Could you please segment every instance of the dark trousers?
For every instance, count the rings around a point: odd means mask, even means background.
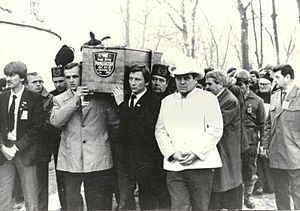
[[[292,170],[287,170],[277,169],[271,168],[272,175],[274,180],[275,196],[277,209],[280,210],[289,210],[291,209],[290,202],[290,194],[292,197],[293,201],[295,210],[300,210],[300,169]]]
[[[118,170],[118,181],[119,185],[120,197],[119,210],[132,210],[136,209],[136,206],[134,196],[134,192],[137,182],[139,189],[139,203],[141,210],[166,209],[167,209],[169,205],[168,196],[165,180],[167,179],[160,174],[163,170],[156,167],[148,166],[137,169],[131,171],[124,167],[120,167]]]
[[[213,169],[192,169],[190,170],[186,170],[177,172],[169,171],[167,173],[167,183],[171,198],[171,206],[172,210],[188,210],[193,209],[204,210],[208,210],[211,193],[212,188],[213,174]]]
[[[23,196],[21,184],[20,179],[18,175],[16,175],[14,188],[13,197],[15,201],[15,203],[20,203],[24,202],[24,196]]]
[[[245,186],[249,186],[254,185],[255,181],[256,181],[255,177],[257,169],[256,161],[257,159],[257,145],[253,144],[255,145],[250,145],[250,148],[246,150],[246,151],[242,153],[242,166],[243,182]]]
[[[243,186],[242,184],[237,187],[224,192],[212,192],[211,195],[209,207],[209,209],[217,210],[218,209],[234,209],[241,210],[243,205]]]
[[[48,190],[49,172],[48,173],[49,166],[49,162],[47,161],[43,161],[45,162],[39,162],[37,165],[37,173],[38,191],[38,205],[39,209],[37,210],[48,210]]]
[[[262,188],[264,192],[269,193],[273,193],[274,191],[273,178],[270,170],[269,163],[269,159],[265,157],[258,155],[257,162],[257,172],[258,180],[255,184],[255,189]]]
[[[24,197],[26,210],[38,210],[38,201],[37,178],[36,174],[37,170],[36,165],[27,166],[23,164],[22,160],[17,154],[12,161],[5,161],[0,167],[0,210],[13,210],[13,202],[12,198],[16,176],[18,174],[21,182],[22,190]]]
[[[55,166],[56,172],[56,178],[58,193],[60,204],[62,210],[67,210],[66,207],[66,192],[64,178],[64,172],[57,170],[57,166],[58,150],[59,146],[56,146],[56,147],[53,154]]]
[[[76,173],[64,172],[64,177],[66,188],[66,196],[67,210],[83,210],[83,199],[80,192],[81,190],[81,184],[83,183],[84,187],[84,191],[87,208],[89,210],[112,210],[112,193],[113,183],[112,185],[113,178],[113,174],[111,169],[108,170],[106,170],[88,173]]]

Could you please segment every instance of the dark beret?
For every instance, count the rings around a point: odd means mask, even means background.
[[[160,64],[154,64],[152,70],[151,75],[156,75],[161,76],[167,79],[168,81],[170,77],[170,73],[168,69],[168,66]]]

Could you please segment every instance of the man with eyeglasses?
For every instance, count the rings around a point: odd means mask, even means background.
[[[151,91],[149,85],[151,78],[149,67],[137,64],[130,67],[128,80],[131,92],[130,96],[124,98],[122,90],[116,87],[113,91],[119,109],[120,121],[120,128],[122,136],[118,142],[116,151],[120,197],[119,209],[124,210],[135,210],[136,206],[134,196],[134,191],[137,182],[139,190],[139,203],[141,210],[168,209],[164,205],[164,199],[161,195],[161,176],[163,169],[161,169],[162,155],[157,145],[154,135],[154,131],[160,107],[160,98]]]
[[[86,203],[88,210],[112,210],[112,205],[113,173],[112,168],[113,164],[112,160],[110,132],[111,127],[110,122],[114,106],[114,102],[110,95],[102,94],[89,94],[89,87],[81,85],[81,65],[77,63],[73,62],[68,64],[64,67],[64,72],[66,80],[68,86],[68,90],[53,98],[53,108],[51,114],[50,121],[54,126],[62,129],[57,164],[57,169],[63,171],[66,190],[66,210],[83,210],[83,199],[80,192],[82,183],[83,183]]]
[[[163,99],[155,130],[155,135],[160,149],[164,157],[164,169],[167,170],[167,183],[171,198],[171,210],[208,210],[212,186],[214,168],[218,168],[222,166],[221,159],[216,146],[222,136],[223,126],[222,116],[219,104],[216,96],[207,91],[196,88],[199,79],[203,78],[204,74],[198,66],[194,62],[192,58],[187,58],[183,56],[176,62],[172,68],[172,72],[175,76],[175,80],[177,91]]]
[[[247,135],[248,137],[249,149],[242,153],[242,166],[244,189],[244,203],[246,207],[251,209],[255,208],[255,204],[252,198],[252,196],[254,185],[257,179],[256,170],[256,163],[258,151],[258,147],[261,138],[264,134],[265,112],[264,104],[262,99],[255,94],[250,88],[251,84],[251,76],[247,70],[240,69],[235,73],[236,85],[239,86],[244,96],[245,102],[245,114],[244,116]]]

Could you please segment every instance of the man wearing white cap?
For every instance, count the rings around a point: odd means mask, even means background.
[[[221,110],[217,98],[212,93],[196,88],[197,80],[204,77],[204,75],[191,58],[182,58],[175,66],[172,72],[175,76],[175,80],[177,91],[163,99],[156,127],[155,134],[159,147],[164,157],[164,169],[167,170],[167,183],[171,198],[171,209],[182,210],[196,209],[203,210],[207,210],[210,198],[214,168],[218,168],[222,166],[220,156],[216,147],[222,135],[223,125]]]

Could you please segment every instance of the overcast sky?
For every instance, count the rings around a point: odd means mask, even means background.
[[[99,39],[107,35],[111,35],[110,45],[123,45],[124,42],[123,37],[124,26],[120,10],[120,5],[125,3],[125,0],[43,0],[41,9],[44,19],[44,23],[38,25],[46,29],[49,29],[57,33],[62,37],[61,42],[57,37],[41,32],[34,32],[28,29],[17,29],[12,26],[0,25],[0,29],[1,37],[0,42],[1,46],[0,55],[0,70],[11,60],[23,60],[29,67],[30,71],[36,71],[42,74],[46,82],[46,87],[52,88],[50,77],[50,67],[55,65],[54,61],[54,57],[61,45],[67,44],[75,48],[76,52],[76,61],[82,60],[82,55],[79,49],[82,44],[89,40],[89,32],[93,31]],[[215,30],[225,30],[223,26],[234,24],[239,31],[240,20],[235,0],[199,0],[199,4],[197,12],[199,17],[203,19],[204,15],[208,17]],[[276,0],[278,28],[280,32],[279,37],[280,41],[287,43],[290,35],[297,25],[296,37],[299,39],[299,29],[298,14],[296,0]],[[31,24],[37,24],[26,16],[28,8],[28,3],[24,0],[2,0],[4,3],[14,5],[10,7],[16,8],[17,14],[8,16],[2,11],[0,11],[0,20],[7,18],[15,22],[22,21]],[[264,22],[272,34],[272,24],[270,16],[272,8],[271,5],[272,0],[262,0],[264,16]],[[165,13],[166,8],[156,8],[151,15],[151,24],[158,24],[161,19],[168,21],[172,25]],[[131,15],[135,20],[141,19],[141,5],[144,0],[131,0]],[[138,22],[132,20],[132,38],[131,42],[133,47],[140,36],[141,32]],[[300,41],[298,40],[295,51],[290,61],[295,69],[300,69],[299,50],[300,52]],[[266,59],[266,63],[274,63],[274,48],[265,48]],[[163,44],[159,50],[163,51],[170,47]],[[156,4],[156,0],[149,0],[151,6]],[[172,0],[171,2],[175,4],[180,0]],[[281,52],[284,53],[283,46],[281,42]],[[249,21],[249,28],[252,27]],[[265,42],[269,42],[267,37]],[[1,70],[0,76],[3,75]]]

